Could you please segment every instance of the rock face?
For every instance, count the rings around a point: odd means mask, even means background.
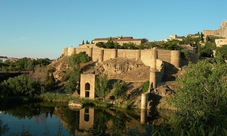
[[[129,60],[122,58],[118,58],[120,59],[115,59],[109,60],[104,63],[103,64],[104,69],[110,73],[117,74],[121,74],[129,71],[134,70],[142,66],[143,66],[143,64],[139,62],[131,60]]]
[[[107,74],[109,79],[119,79],[123,80],[127,82],[144,82],[148,80],[149,80],[149,67],[144,65],[141,61],[137,61],[124,58],[116,58],[114,59],[113,59],[99,63],[98,63],[93,67],[89,69],[86,69],[83,73],[100,75],[104,73]]]

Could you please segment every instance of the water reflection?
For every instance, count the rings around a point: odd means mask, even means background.
[[[49,128],[45,128],[50,131],[55,131],[54,134],[59,133],[59,126],[62,126],[62,133],[66,130],[69,132],[62,135],[89,135],[87,134],[93,135],[97,134],[102,135],[118,134],[120,135],[125,134],[131,129],[136,129],[140,132],[145,132],[144,125],[149,123],[149,122],[154,116],[150,117],[150,112],[146,110],[141,110],[125,111],[125,109],[110,109],[112,108],[107,109],[90,107],[91,108],[73,109],[73,110],[68,108],[67,104],[52,104],[41,103],[37,104],[33,104],[20,106],[9,107],[3,111],[1,115],[3,114],[12,116],[18,118],[18,122],[22,122],[26,125],[26,118],[34,123],[29,125],[45,124]],[[56,125],[56,121],[52,121],[52,119],[59,119],[60,125]],[[0,118],[2,120],[6,123],[11,123],[6,120]],[[53,127],[53,125],[58,126],[53,130],[50,127]],[[52,126],[51,125],[52,122]]]

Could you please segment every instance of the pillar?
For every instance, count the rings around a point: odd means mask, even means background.
[[[172,50],[171,53],[170,58],[171,56],[170,61],[171,65],[172,64],[177,68],[181,67],[180,66],[180,51],[178,50]]]
[[[156,87],[156,81],[157,83],[156,78],[156,66],[157,52],[156,48],[153,48],[153,50],[151,60],[150,75],[150,89],[155,89]]]
[[[156,76],[156,71],[155,70],[150,68],[150,89],[156,89],[157,85]],[[150,91],[149,89],[148,91]]]
[[[140,123],[143,124],[147,123],[146,122],[147,113],[146,115],[147,111],[145,109],[141,109],[140,119]]]
[[[142,93],[141,96],[141,109],[147,109],[147,101],[148,97],[147,99],[147,93]]]

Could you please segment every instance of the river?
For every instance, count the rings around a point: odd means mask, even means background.
[[[73,109],[68,107],[66,103],[32,103],[34,104],[18,105],[13,105],[1,107],[1,112],[0,116],[1,124],[1,129],[6,124],[8,129],[5,129],[5,131],[1,132],[3,136],[14,135],[19,135],[26,132],[33,135],[40,136],[57,136],[55,135],[71,136],[96,135],[94,134],[103,135],[125,135],[131,131],[135,131],[138,133],[145,133],[145,127],[149,127],[152,122],[159,117],[157,113],[144,110],[130,110],[113,108],[88,107],[77,109]]]

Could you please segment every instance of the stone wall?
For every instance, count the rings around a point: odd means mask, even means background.
[[[154,58],[154,56],[153,49],[137,50],[119,49],[112,49],[94,48],[75,48],[69,47],[71,48],[64,48],[63,51],[63,55],[65,56],[69,56],[73,54],[77,54],[81,52],[86,52],[90,58],[91,56],[93,61],[97,61],[99,62],[104,61],[118,57],[123,57],[125,58],[138,60],[139,59],[147,66],[151,66],[152,64],[152,58]],[[157,49],[157,59],[158,59],[171,64],[178,68],[180,67],[180,51],[176,50],[169,50]]]

